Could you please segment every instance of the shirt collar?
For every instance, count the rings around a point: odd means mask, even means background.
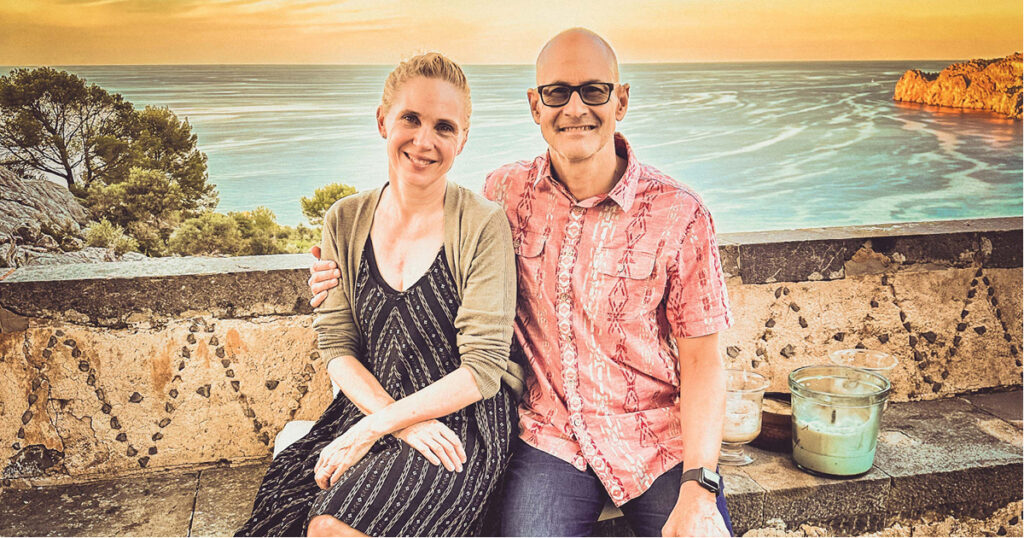
[[[617,132],[614,136],[615,151],[617,156],[625,157],[627,162],[623,175],[616,184],[606,196],[619,205],[623,211],[629,211],[634,201],[641,174],[640,166],[628,142],[622,134]],[[540,157],[537,177],[534,182],[535,186],[542,178],[554,182],[549,151]]]

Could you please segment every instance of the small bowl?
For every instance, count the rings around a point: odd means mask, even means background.
[[[788,453],[792,452],[792,416],[789,393],[765,393],[762,405],[762,421],[761,432],[757,438],[750,443],[752,446],[773,452]]]

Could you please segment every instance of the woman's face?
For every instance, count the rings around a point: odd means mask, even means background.
[[[390,108],[386,112],[378,107],[377,116],[379,133],[386,139],[390,180],[424,187],[444,178],[455,158],[463,149],[467,135],[466,105],[462,93],[452,84],[442,80],[419,76],[406,81],[397,91]]]

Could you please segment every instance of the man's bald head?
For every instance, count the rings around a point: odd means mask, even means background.
[[[609,68],[613,78],[608,82],[619,82],[619,74],[617,58],[613,49],[601,36],[585,28],[573,28],[560,33],[547,42],[538,55],[536,62],[537,84],[543,84],[551,81],[551,73],[563,72],[565,64],[571,64],[581,58],[585,58],[591,61],[598,60],[606,63]]]

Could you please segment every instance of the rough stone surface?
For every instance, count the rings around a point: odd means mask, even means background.
[[[88,213],[77,201],[67,188],[49,181],[22,178],[0,166],[0,267],[17,267],[29,264],[38,253],[62,254],[61,241],[67,246],[80,245],[68,239],[81,237],[82,229],[88,219]]]
[[[70,266],[20,269],[13,275],[0,282],[0,304],[22,315],[54,319],[69,319],[77,322],[110,327],[124,327],[136,320],[168,320],[203,313],[222,318],[234,318],[266,315],[310,313],[308,280],[308,267],[313,259],[307,254],[216,259],[178,258],[140,262],[125,262],[110,264],[82,264]]]
[[[185,319],[157,328],[116,331],[74,326],[31,328],[21,333],[0,334],[0,352],[7,374],[0,379],[0,435],[0,462],[3,478],[31,479],[37,484],[92,476],[217,461],[262,458],[269,454],[274,436],[289,419],[316,419],[329,402],[331,393],[325,366],[318,357],[308,316],[246,320]],[[266,380],[279,380],[281,385],[270,391]]]
[[[765,499],[766,495],[765,489],[748,476],[739,472],[734,467],[722,466],[720,470],[725,486],[727,504],[734,534],[741,535],[749,529],[759,526],[764,520]]]
[[[199,478],[199,484],[191,530],[191,536],[233,536],[235,532],[250,516],[255,495],[266,471],[268,464],[259,464],[240,467],[207,469],[201,472]]]
[[[181,474],[152,476],[142,479],[128,479],[64,486],[24,489],[7,488],[0,490],[0,536],[187,536],[197,487],[197,472]]]
[[[744,448],[757,458],[752,464],[728,472],[745,475],[766,491],[763,512],[765,522],[777,518],[788,528],[795,528],[802,524],[818,525],[829,529],[832,534],[856,534],[881,529],[884,525],[886,500],[889,494],[890,481],[888,476],[876,468],[859,477],[841,480],[813,476],[798,469],[792,461],[791,456],[764,451],[749,446]]]
[[[1022,458],[1020,445],[1015,445],[991,427],[992,416],[962,400],[955,398],[935,401],[890,405],[884,416],[874,466],[893,478],[887,505],[889,514],[905,515],[932,508],[949,513],[976,516],[988,516],[995,509],[1020,498],[1022,489]],[[1020,431],[1009,427],[1018,437]]]
[[[894,92],[894,100],[944,106],[992,111],[1002,115],[1017,119],[1022,119],[1022,56],[1019,52],[1000,59],[977,59],[951,65],[939,73],[930,73],[913,70],[906,71],[897,83]]]
[[[1019,429],[1022,427],[1022,394],[1020,390],[1005,392],[987,393],[967,395],[962,397],[967,402],[1015,426]]]

